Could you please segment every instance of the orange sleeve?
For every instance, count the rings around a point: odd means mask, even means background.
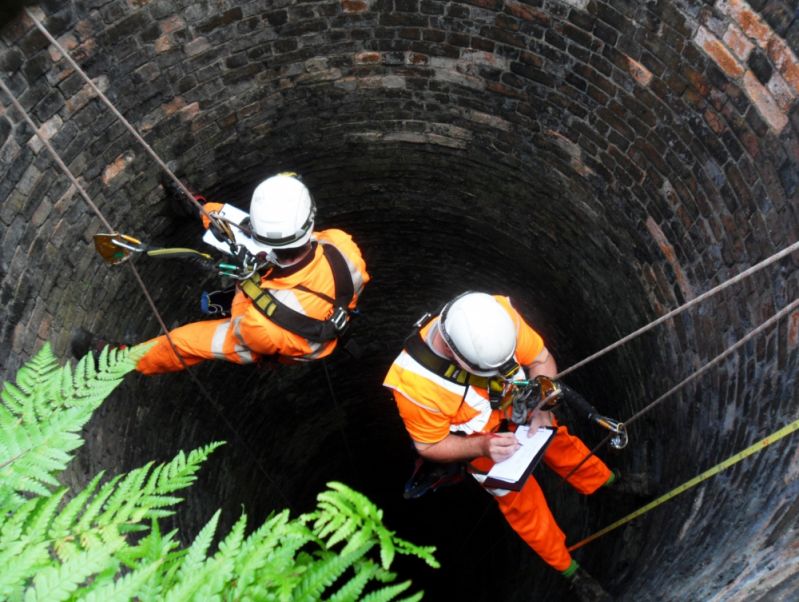
[[[497,296],[496,299],[509,313],[517,326],[517,332],[516,359],[523,366],[531,364],[545,348],[544,342],[541,336],[526,322],[512,305],[509,298]]]
[[[450,431],[450,418],[441,413],[430,409],[421,407],[397,391],[392,390],[400,415],[410,436],[414,442],[429,444],[437,443],[447,437]]]

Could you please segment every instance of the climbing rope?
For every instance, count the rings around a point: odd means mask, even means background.
[[[279,494],[290,509],[295,510],[282,490],[266,471],[251,448],[226,417],[221,407],[212,397],[196,376],[190,369],[176,347],[167,327],[151,295],[134,264],[128,261],[128,266],[141,289],[151,309],[174,352],[184,368],[203,396],[217,412],[227,426],[237,439],[242,443],[253,462],[267,480]],[[48,140],[42,134],[28,113],[4,82],[0,78],[0,88],[9,98],[13,106],[19,111],[23,118],[33,130],[55,162],[67,177],[83,199],[109,231],[116,231],[100,210]]]
[[[170,169],[167,165],[150,146],[138,132],[76,62],[71,56],[47,29],[39,21],[26,6],[24,11],[34,24],[50,43],[54,45],[61,55],[90,87],[106,106],[134,137],[149,155],[161,168],[179,188],[190,201],[196,206],[200,213],[209,219],[213,218],[194,197],[194,195]]]
[[[694,372],[646,406],[631,416],[628,420],[624,421],[625,426],[632,424],[676,392],[705,373],[712,367],[718,364],[735,351],[799,307],[799,298],[795,300],[777,312],[769,318]],[[562,484],[573,474],[593,455],[610,440],[612,434],[607,436],[594,447],[563,479]]]
[[[686,310],[763,269],[799,249],[799,241],[797,241],[744,271],[702,294],[690,301],[680,306],[613,343],[558,373],[554,378],[559,379],[598,358],[623,345],[657,326],[665,321],[674,317]]]
[[[576,550],[657,507],[723,471],[750,456],[761,451],[770,445],[790,435],[799,430],[799,420],[796,420],[755,443],[695,477],[654,500],[648,504],[589,536],[568,547],[569,552]]]

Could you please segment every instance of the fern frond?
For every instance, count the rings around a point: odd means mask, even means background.
[[[394,534],[395,533],[384,528],[376,529],[380,547],[381,566],[386,569],[390,567],[395,556]]]
[[[236,522],[228,535],[218,545],[219,550],[215,558],[223,559],[226,561],[230,561],[238,555],[242,546],[247,520],[247,516],[243,514]]]
[[[328,602],[356,602],[361,599],[361,595],[368,582],[376,576],[379,571],[379,566],[369,560],[365,560],[355,565],[355,575],[344,584],[334,593],[327,598]]]
[[[57,541],[69,536],[78,514],[93,494],[105,472],[101,471],[71,500],[70,500],[53,521],[50,530],[49,537]],[[58,553],[58,543],[56,543],[56,550]],[[66,561],[66,556],[61,558]]]
[[[92,499],[83,512],[74,530],[78,532],[88,530],[95,520],[98,515],[102,510],[107,499],[114,493],[116,485],[122,478],[122,475],[116,475],[109,481],[105,483],[97,494]]]
[[[44,542],[33,543],[21,539],[17,544],[9,547],[8,551],[12,553],[3,558],[3,569],[0,573],[0,599],[5,600],[13,598],[12,593],[22,588],[26,582],[42,568],[49,564],[49,555],[48,544]]]
[[[61,501],[67,490],[65,487],[50,496],[41,499],[41,503],[37,505],[36,509],[28,518],[26,529],[26,536],[30,538],[34,541],[44,540],[47,536]]]
[[[123,542],[117,541],[113,543],[91,548],[77,555],[65,563],[45,568],[34,577],[32,587],[27,589],[25,593],[26,602],[32,602],[40,600],[48,602],[64,600],[70,597],[80,584],[110,566],[116,566],[117,562],[112,554],[119,549]]]
[[[182,579],[187,579],[193,572],[197,571],[206,558],[208,549],[213,539],[221,512],[222,511],[218,510],[201,530],[189,548],[178,573],[178,577]]]
[[[20,501],[19,494],[48,495],[51,489],[59,484],[54,476],[63,470],[73,457],[71,452],[84,443],[79,433],[94,411],[135,365],[124,353],[107,363],[89,379],[85,379],[85,366],[74,375],[69,365],[59,368],[49,345],[45,345],[17,374],[16,384],[5,382],[1,395],[4,411],[0,413],[0,438],[4,442],[0,449],[0,499],[3,503]]]
[[[97,521],[102,524],[113,522],[121,523],[127,521],[131,513],[136,507],[139,502],[148,492],[143,491],[142,486],[154,462],[150,461],[143,466],[129,472],[117,484],[113,493],[108,499],[102,513],[98,516]]]
[[[363,597],[361,602],[389,602],[396,599],[395,598],[400,594],[406,590],[411,586],[411,581],[406,581],[401,583],[385,587],[370,593],[364,597]],[[421,599],[423,594],[420,592],[408,599],[409,601],[413,600],[415,602]]]
[[[291,560],[287,562],[285,558],[280,558],[276,551],[282,544],[289,519],[289,513],[287,509],[278,514],[268,517],[265,522],[245,539],[235,560],[234,569],[238,577],[231,598],[235,600],[243,598],[251,585],[255,582],[256,574],[262,583],[277,579],[277,575],[283,572],[293,559],[294,552],[289,553]],[[260,571],[269,564],[269,571]],[[300,547],[308,540],[304,540]]]
[[[337,554],[328,553],[323,559],[310,565],[305,572],[299,585],[294,592],[293,599],[299,602],[314,602],[320,600],[325,589],[332,585],[343,573],[368,552],[371,546],[365,546],[352,552]]]
[[[404,555],[410,555],[415,556],[421,559],[432,568],[440,568],[440,563],[435,559],[434,554],[436,550],[436,546],[419,546],[405,540],[398,538],[394,538],[397,552]]]
[[[82,602],[127,602],[135,598],[140,598],[139,593],[146,588],[146,584],[157,572],[161,564],[160,562],[153,562],[126,575],[121,578],[107,583],[100,587],[92,590],[84,596],[77,597]]]
[[[161,473],[157,489],[160,493],[166,493],[188,487],[193,483],[196,477],[195,475],[200,466],[210,455],[213,451],[226,443],[221,441],[217,441],[191,451],[187,457],[182,451],[170,462],[166,465]]]

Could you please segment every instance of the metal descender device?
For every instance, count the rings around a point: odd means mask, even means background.
[[[511,383],[515,389],[513,394],[511,420],[517,424],[524,424],[528,422],[530,413],[536,409],[547,411],[553,410],[559,405],[564,402],[578,412],[584,415],[590,421],[613,433],[610,442],[611,448],[622,449],[627,446],[629,439],[624,423],[600,414],[583,396],[569,386],[545,376],[538,376],[531,380],[515,380]]]

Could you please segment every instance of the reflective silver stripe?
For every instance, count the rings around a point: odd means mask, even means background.
[[[249,349],[243,346],[237,344],[234,348],[234,350],[239,358],[240,359],[240,363],[245,364],[253,363],[255,361]]]
[[[211,343],[211,352],[216,359],[226,359],[224,352],[224,343],[230,327],[230,321],[229,320],[220,324],[215,331]]]
[[[298,312],[307,315],[299,300],[293,290],[294,289],[264,289],[269,291],[275,299],[276,299],[281,303]]]
[[[240,317],[235,318],[232,322],[234,329],[234,335],[238,341],[240,345],[244,346],[244,342],[242,334],[241,335],[240,324],[243,316],[238,316]]]
[[[255,361],[250,350],[245,344],[241,333],[240,324],[243,316],[239,316],[232,321],[233,329],[233,334],[238,342],[234,347],[234,351],[239,358],[242,364],[247,364],[252,363]]]
[[[309,345],[311,351],[303,356],[303,357],[309,360],[316,359],[324,350],[327,345],[319,342],[314,342],[306,340]]]
[[[413,404],[423,409],[432,413],[441,414],[441,410],[421,403],[409,396],[407,392],[403,390],[396,386],[387,384],[384,383],[384,386],[399,393],[406,399]]]
[[[467,422],[455,425],[451,425],[450,432],[461,432],[468,434],[482,432],[484,428],[489,420],[492,411],[489,400],[476,393],[473,387],[469,386],[468,390],[463,401],[479,413]]]
[[[489,420],[491,412],[490,402],[475,392],[470,385],[463,401],[479,413],[466,423],[451,425],[450,432],[462,432],[466,434],[481,432]],[[445,379],[422,365],[409,354],[403,350],[394,362],[404,369],[428,380],[451,393],[463,396],[464,386]],[[410,398],[405,391],[399,391],[406,397]]]
[[[336,248],[340,253],[344,259],[347,266],[348,267],[353,284],[355,295],[360,296],[363,290],[364,286],[363,278],[361,272],[345,253],[336,247],[331,243],[324,241],[318,241],[324,245],[330,245]]]

